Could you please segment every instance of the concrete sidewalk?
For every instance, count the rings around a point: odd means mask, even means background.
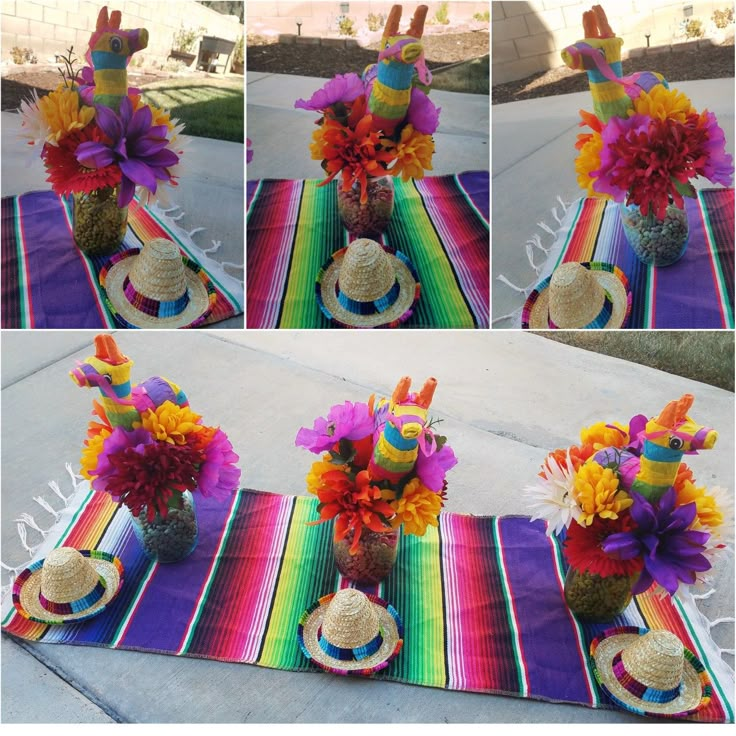
[[[538,233],[546,245],[552,245],[552,237],[537,225],[541,222],[555,229],[558,225],[551,213],[551,208],[558,207],[557,195],[568,204],[584,195],[577,185],[574,163],[577,152],[573,146],[580,131],[578,109],[592,110],[590,92],[526,100],[493,106],[492,161],[492,318],[508,314],[523,307],[525,297],[497,280],[497,276],[503,275],[520,288],[538,280],[527,259],[525,241]],[[726,136],[728,152],[734,155],[734,79],[718,79],[686,82],[672,82],[671,86],[686,94],[698,111],[709,110],[715,113]],[[493,327],[519,327],[521,323],[504,320]],[[540,263],[544,255],[535,249],[535,262]],[[715,186],[702,179],[699,186]]]
[[[211,248],[214,241],[221,241],[221,247],[209,256],[219,263],[244,264],[244,189],[243,170],[245,159],[245,148],[244,144],[191,136],[182,165],[182,174],[179,185],[170,196],[172,203],[178,205],[181,210],[169,213],[172,218],[184,213],[177,223],[183,230],[190,231],[196,228],[205,228],[193,236],[194,242],[203,250]],[[1,112],[2,131],[1,140],[2,162],[2,196],[18,195],[26,192],[50,189],[41,157],[29,156],[18,136],[20,129],[20,116],[12,112]],[[245,319],[241,315],[217,324],[217,328],[243,328]],[[243,280],[244,270],[229,267],[225,268],[232,277]]]
[[[299,98],[308,99],[326,83],[326,79],[254,72],[247,72],[246,123],[247,136],[252,142],[254,157],[245,174],[249,180],[267,178],[305,179],[320,178],[323,172],[318,161],[311,159],[309,149],[318,113],[294,109],[294,102]],[[429,94],[434,104],[442,108],[439,127],[434,136],[436,150],[433,160],[433,170],[427,175],[443,175],[472,170],[489,170],[489,96],[434,90]]]
[[[342,400],[365,401],[370,393],[390,394],[399,376],[409,374],[418,382],[433,374],[439,381],[431,413],[439,419],[460,461],[449,475],[447,510],[475,514],[526,514],[522,488],[533,480],[548,450],[576,442],[580,428],[601,419],[626,421],[635,413],[655,414],[671,399],[689,391],[697,396],[693,416],[720,430],[717,448],[689,459],[697,478],[709,486],[734,487],[734,394],[713,387],[520,332],[446,333],[442,337],[400,332],[321,334],[318,342],[311,333],[209,331],[186,334],[119,331],[115,336],[122,350],[134,360],[133,381],[160,374],[180,383],[205,421],[221,424],[240,456],[243,486],[282,493],[305,494],[305,475],[312,460],[309,453],[293,445],[296,431]],[[179,657],[61,645],[33,645],[2,636],[2,721],[7,722],[314,722],[643,723],[632,714],[352,678],[293,672]],[[77,463],[94,394],[74,387],[67,374],[75,361],[92,353],[92,333],[23,331],[2,333],[2,561],[15,567],[28,561],[16,534],[14,520],[23,512],[32,513],[43,528],[54,519],[32,501],[40,495],[57,508],[61,503],[46,484],[55,479],[68,494],[64,462]],[[724,556],[714,571],[715,594],[698,604],[710,619],[734,615],[733,556]],[[711,631],[720,647],[733,647],[733,626],[721,624]],[[630,333],[631,341],[647,341],[649,332]]]

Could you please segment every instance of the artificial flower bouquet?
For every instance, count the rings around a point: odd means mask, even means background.
[[[347,402],[333,406],[325,417],[317,417],[312,428],[301,427],[294,443],[322,457],[314,463],[306,479],[308,490],[319,498],[320,523],[335,519],[335,552],[338,566],[345,577],[375,583],[387,574],[396,558],[397,531],[402,527],[405,534],[424,536],[428,526],[438,527],[438,517],[446,497],[446,472],[456,465],[457,460],[445,437],[434,432],[436,422],[428,419],[427,413],[436,383],[430,378],[419,393],[409,392],[411,378],[403,377],[391,398],[377,401],[372,395],[367,403]]]
[[[61,82],[55,91],[39,98],[35,92],[32,98],[20,103],[21,135],[33,151],[39,150],[54,193],[74,197],[74,233],[77,244],[84,251],[96,255],[113,252],[121,243],[127,224],[127,209],[137,190],[144,202],[151,203],[158,198],[164,203],[169,203],[163,188],[177,185],[183,141],[180,135],[184,127],[166,111],[144,102],[139,90],[127,86],[126,67],[133,53],[147,46],[146,29],[120,30],[120,12],[114,11],[109,17],[104,7],[98,18],[96,31],[92,34],[86,58],[89,65],[77,70],[72,48],[68,50]]]
[[[439,124],[439,110],[427,96],[432,76],[426,66],[421,39],[427,6],[419,7],[406,34],[398,34],[402,6],[394,6],[386,22],[377,64],[368,67],[361,77],[354,73],[339,74],[306,100],[298,99],[294,107],[321,113],[310,149],[312,159],[321,161],[327,176],[319,186],[329,183],[340,173],[342,179],[338,194],[338,210],[346,228],[357,237],[375,236],[387,226],[393,207],[393,186],[388,176],[401,176],[403,181],[423,178],[425,170],[431,170],[434,151],[433,135]]]
[[[564,533],[563,551],[569,567],[564,593],[569,607],[583,618],[608,621],[624,609],[633,594],[643,593],[653,586],[674,596],[681,584],[692,585],[698,575],[710,569],[712,553],[724,547],[723,512],[717,499],[722,490],[698,485],[682,455],[713,448],[717,435],[715,431],[696,424],[687,414],[694,398],[689,394],[669,403],[658,417],[649,420],[643,415],[634,416],[627,425],[600,422],[581,431],[580,444],[551,452],[543,463],[537,482],[525,489],[533,519],[546,520],[548,537]]]
[[[150,522],[158,515],[165,520],[170,510],[181,508],[183,492],[196,491],[207,497],[225,500],[239,487],[240,471],[235,464],[238,459],[226,434],[220,428],[202,425],[201,416],[191,410],[188,405],[180,405],[168,400],[140,413],[140,420],[133,421],[131,428],[112,425],[103,407],[95,400],[93,414],[101,421],[90,421],[81,457],[81,472],[95,490],[109,493],[119,504],[127,506],[135,517],[144,513]]]
[[[621,216],[627,240],[641,261],[658,266],[671,265],[684,253],[688,236],[688,227],[683,198],[697,196],[692,180],[700,176],[728,187],[732,183],[733,160],[725,150],[725,136],[714,114],[706,110],[698,113],[686,95],[670,87],[660,73],[639,72],[623,77],[621,63],[621,39],[611,30],[602,7],[595,6],[583,14],[585,39],[562,51],[562,58],[571,69],[586,69],[595,112],[580,111],[582,123],[593,131],[578,134],[576,147],[579,152],[575,164],[578,183],[588,196],[608,198],[621,204]]]

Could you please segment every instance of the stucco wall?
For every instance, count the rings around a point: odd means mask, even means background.
[[[583,3],[566,0],[534,0],[501,2],[494,0],[492,6],[492,83],[496,84],[523,78],[537,72],[561,66],[560,50],[582,38],[582,14],[596,3],[592,1]],[[685,17],[685,8],[692,7],[691,19],[698,18],[707,28],[714,10],[734,6],[727,1],[697,0],[674,2],[670,0],[618,0],[603,3],[610,24],[615,33],[624,40],[623,57],[633,49],[647,47],[646,33],[650,34],[649,44],[653,47],[687,40],[681,33],[681,23]]]
[[[2,39],[2,59],[7,61],[12,47],[29,48],[37,55],[39,63],[52,60],[55,54],[62,53],[72,44],[80,56],[85,52],[100,9],[106,2],[85,0],[2,0],[0,20]],[[153,1],[112,0],[107,3],[110,10],[120,10],[122,14],[122,28],[146,27],[149,32],[149,46],[134,57],[137,63],[164,63],[171,49],[173,37],[182,25],[186,28],[206,27],[206,34],[235,41],[243,34],[243,27],[235,17],[222,15],[191,0],[173,2]]]

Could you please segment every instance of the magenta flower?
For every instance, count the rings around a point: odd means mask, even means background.
[[[329,81],[308,100],[300,99],[295,102],[294,108],[315,111],[323,111],[330,106],[340,102],[345,103],[353,102],[358,97],[364,93],[364,86],[360,77],[355,72],[343,75],[337,75]]]
[[[427,95],[421,90],[415,87],[411,91],[411,96],[406,118],[407,123],[413,125],[414,129],[419,132],[424,134],[431,135],[437,130],[439,123],[439,116],[441,108],[436,107]]]
[[[152,112],[146,105],[134,112],[129,97],[124,97],[121,102],[119,115],[103,105],[95,105],[97,125],[112,142],[108,145],[97,142],[82,143],[77,147],[75,155],[80,164],[88,168],[96,169],[115,163],[119,165],[122,175],[118,205],[122,207],[128,205],[133,198],[136,186],[142,186],[155,194],[158,181],[171,181],[171,176],[168,169],[179,162],[178,155],[166,147],[170,144],[167,138],[168,129],[166,125],[152,126]]]
[[[132,449],[139,453],[143,452],[143,446],[155,443],[151,435],[146,429],[126,430],[121,427],[115,427],[110,436],[104,440],[101,452],[99,454],[96,468],[90,471],[90,474],[96,476],[92,481],[91,486],[98,491],[108,491],[108,480],[114,473],[114,466],[109,457],[121,455],[128,449]]]
[[[706,139],[704,146],[706,157],[703,167],[702,175],[712,182],[730,186],[732,182],[732,178],[734,171],[733,160],[730,154],[726,153],[725,147],[726,143],[725,134],[718,124],[716,117],[713,113],[706,110],[701,115],[699,121],[706,132]]]
[[[640,494],[632,491],[633,504],[630,509],[631,517],[636,525],[636,530],[611,534],[602,543],[602,548],[607,555],[624,560],[641,557],[645,565],[639,579],[632,589],[633,594],[643,593],[655,581],[672,595],[676,593],[680,581],[690,585],[695,582],[697,572],[708,570],[712,566],[703,555],[710,534],[689,529],[696,516],[696,506],[694,502],[675,508],[676,493],[671,487],[657,503],[651,504]]]
[[[434,492],[441,492],[445,479],[446,472],[455,466],[458,461],[453,451],[449,445],[444,444],[440,450],[429,455],[419,452],[415,466],[417,476],[422,484]]]
[[[239,488],[240,476],[240,469],[234,464],[239,460],[239,456],[235,453],[227,436],[222,430],[218,429],[211,440],[203,450],[204,460],[199,469],[198,480],[198,488],[204,497],[214,497],[219,500],[225,500]]]
[[[247,144],[246,153],[246,163],[250,163],[252,161],[253,157],[252,143],[250,139],[246,139]]]
[[[329,412],[327,418],[319,417],[315,420],[312,430],[302,426],[297,435],[294,445],[304,447],[317,455],[330,449],[342,439],[355,440],[360,440],[371,434],[374,428],[374,419],[370,414],[368,405],[364,403],[352,403],[347,401],[342,405],[337,405],[332,407]]]

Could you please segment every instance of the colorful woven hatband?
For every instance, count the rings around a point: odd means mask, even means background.
[[[685,718],[707,706],[711,702],[712,686],[708,674],[700,660],[670,632],[628,626],[608,629],[590,643],[590,653],[594,674],[603,691],[619,706],[640,715],[667,718]]]

